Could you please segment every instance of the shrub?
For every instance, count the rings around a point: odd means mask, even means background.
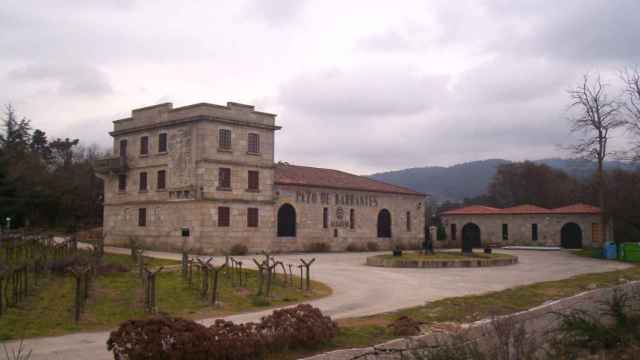
[[[367,250],[370,251],[379,251],[379,245],[377,242],[373,241],[368,241],[366,245]]]
[[[442,241],[448,240],[447,239],[447,237],[445,227],[441,224],[440,223],[437,227],[437,231],[436,236],[437,240]]]
[[[248,248],[246,245],[242,244],[234,244],[230,249],[229,254],[235,256],[239,256],[246,255],[248,252]]]
[[[214,340],[208,328],[193,321],[177,318],[159,316],[144,320],[130,320],[121,324],[119,328],[111,333],[107,343],[108,350],[113,351],[115,360],[133,359],[137,360],[156,359],[213,359],[217,354],[211,351],[212,344]]]
[[[331,250],[331,246],[327,243],[323,242],[312,242],[314,243],[310,243],[306,248],[306,252],[316,252],[320,253],[324,252],[328,252]]]
[[[364,250],[363,247],[355,243],[349,243],[346,248],[345,250],[349,252],[359,252]]]
[[[331,318],[322,314],[320,310],[308,304],[301,304],[294,307],[276,310],[270,315],[262,318],[260,326],[261,331],[268,335],[271,350],[287,349],[297,347],[310,347],[318,345],[328,341],[336,335],[337,331],[337,325]]]
[[[213,340],[211,348],[217,355],[216,359],[235,360],[261,358],[268,345],[268,340],[258,328],[260,325],[252,322],[241,324],[235,324],[232,322],[219,319],[210,327],[211,335]]]
[[[185,360],[190,359],[225,360],[262,359],[265,352],[296,347],[313,347],[329,340],[336,335],[337,325],[328,317],[323,315],[319,310],[306,303],[295,307],[275,311],[270,315],[263,318],[260,323],[252,323],[238,324],[220,319],[208,328],[191,320],[160,316],[142,320],[130,320],[121,324],[119,328],[111,333],[107,343],[108,350],[113,351],[115,360],[137,360],[158,359]]]
[[[398,336],[411,336],[419,334],[421,331],[420,327],[421,323],[416,320],[406,316],[401,316],[392,322],[389,326],[391,328],[393,335]]]

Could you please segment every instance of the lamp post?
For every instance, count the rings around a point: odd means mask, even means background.
[[[9,231],[10,229],[11,219],[10,217],[6,217],[5,219],[6,223],[6,230]]]

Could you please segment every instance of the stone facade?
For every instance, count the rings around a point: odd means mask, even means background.
[[[488,244],[503,246],[512,245],[543,246],[584,247],[601,245],[600,228],[600,214],[594,210],[589,211],[556,211],[552,209],[535,208],[532,212],[523,211],[510,213],[507,209],[494,209],[498,211],[472,211],[463,209],[446,212],[442,215],[442,223],[446,231],[446,240],[434,242],[436,246],[447,247],[461,247],[464,236],[465,226],[475,224],[480,229],[480,241],[482,248]],[[574,245],[566,238],[574,234],[580,238],[580,242],[575,241]],[[574,228],[574,233],[568,232],[568,227]]]
[[[253,252],[262,250],[295,251],[305,250],[313,242],[326,242],[334,250],[344,250],[351,242],[364,246],[369,241],[376,241],[382,249],[398,244],[421,243],[424,238],[424,194],[380,183],[343,172],[342,177],[356,187],[315,187],[304,184],[297,186],[277,184],[276,169],[285,165],[274,163],[274,132],[281,128],[275,125],[276,115],[257,111],[250,105],[230,103],[225,106],[204,103],[177,108],[168,103],[134,110],[131,117],[114,121],[114,130],[110,134],[114,139],[113,157],[96,162],[96,170],[105,183],[104,226],[105,243],[112,245],[127,245],[131,239],[151,248],[167,250],[190,249],[209,253],[226,251],[235,244],[244,244]],[[296,215],[296,236],[277,237],[278,211],[285,203],[294,207]],[[391,237],[378,239],[376,220],[381,209],[387,209],[391,215]],[[319,174],[332,174],[337,171],[317,168]],[[189,238],[182,237],[181,228],[189,228]],[[303,201],[300,194],[315,194]],[[258,173],[252,186],[249,177]],[[376,199],[366,205],[361,199]],[[225,176],[229,179],[229,187],[223,183]],[[289,166],[289,173],[299,167]],[[326,216],[329,226],[323,227]]]

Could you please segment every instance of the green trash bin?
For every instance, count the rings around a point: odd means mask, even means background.
[[[603,249],[599,247],[593,247],[592,250],[591,254],[592,258],[596,258],[600,259],[604,258]]]
[[[624,243],[621,247],[622,251],[620,252],[622,252],[621,256],[623,261],[634,262],[640,262],[640,244],[636,243]]]

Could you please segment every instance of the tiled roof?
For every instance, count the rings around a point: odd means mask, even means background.
[[[508,208],[500,209],[500,212],[504,214],[528,214],[545,213],[549,213],[550,209],[545,208],[529,204],[524,204]]]
[[[294,165],[283,163],[278,163],[275,168],[275,184],[280,185],[286,185],[307,186],[354,190],[422,196],[425,196],[425,194],[406,188],[371,179],[367,177],[352,174],[337,170]]]
[[[570,214],[599,214],[601,211],[599,207],[592,206],[587,204],[577,203],[579,204],[575,204],[562,207],[553,209],[553,213]]]
[[[473,205],[447,211],[442,213],[444,215],[493,215],[516,214],[600,214],[600,208],[585,204],[579,203],[562,207],[551,209],[540,207],[534,205],[526,204],[502,209],[485,206]]]
[[[487,206],[476,205],[472,205],[466,207],[450,210],[443,213],[445,215],[477,215],[494,214],[498,213],[501,209],[496,208]]]

